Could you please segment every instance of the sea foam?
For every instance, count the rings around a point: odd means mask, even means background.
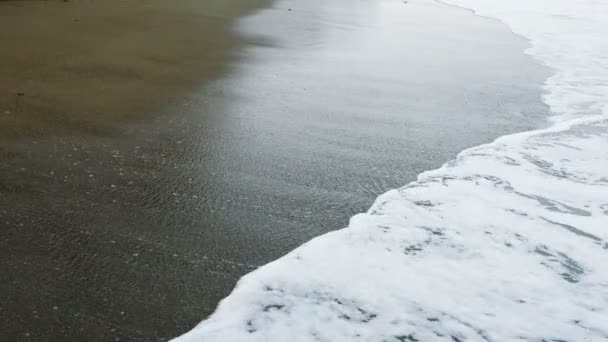
[[[367,213],[354,216],[347,228],[318,237],[282,258],[243,277],[232,294],[222,301],[214,315],[177,340],[182,341],[565,341],[604,341],[608,339],[608,37],[608,2],[593,0],[448,0],[452,4],[472,9],[478,14],[500,20],[532,43],[528,53],[552,68],[556,74],[546,81],[544,99],[554,114],[549,128],[502,137],[490,144],[468,149],[439,169],[423,173],[413,183],[380,196]]]

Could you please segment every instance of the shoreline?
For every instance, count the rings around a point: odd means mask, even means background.
[[[602,304],[608,269],[601,260],[608,246],[605,224],[608,205],[604,203],[608,160],[608,96],[600,91],[608,77],[608,63],[590,63],[604,58],[606,51],[597,42],[608,29],[598,11],[608,12],[608,8],[582,2],[573,7],[568,1],[540,3],[528,13],[515,6],[472,0],[450,0],[447,5],[470,10],[477,16],[489,18],[509,26],[513,33],[532,43],[525,52],[550,68],[552,72],[543,85],[543,102],[553,110],[544,127],[502,135],[492,142],[465,149],[443,166],[419,174],[416,180],[380,195],[367,212],[353,216],[347,228],[317,237],[284,256],[244,276],[230,296],[224,299],[214,314],[174,341],[231,341],[243,339],[254,341],[279,341],[296,335],[300,341],[336,340],[436,341],[493,340],[599,340],[608,336],[604,323],[608,315]],[[576,61],[567,57],[574,46],[584,50]],[[570,20],[580,20],[575,31]]]
[[[56,338],[149,340],[169,338],[185,331],[213,311],[244,274],[287,253],[311,238],[345,226],[352,214],[366,210],[378,194],[413,180],[420,171],[439,166],[463,149],[536,124],[543,118],[545,107],[536,102],[542,76],[547,71],[519,51],[527,44],[491,20],[475,20],[472,15],[429,1],[356,2],[319,0],[307,2],[281,2],[240,20],[234,33],[245,46],[227,54],[203,51],[211,66],[228,56],[229,71],[194,89],[166,106],[158,106],[139,93],[153,109],[145,118],[108,112],[108,119],[84,114],[81,121],[62,126],[48,121],[31,137],[0,146],[15,155],[0,165],[0,208],[11,209],[0,213],[6,226],[0,246],[4,279],[0,283],[10,295],[0,314],[9,316],[0,332],[12,337],[27,333],[38,339]],[[132,72],[121,73],[109,68],[118,85]],[[96,110],[99,100],[82,97],[83,104]],[[152,12],[162,16],[163,3],[155,2]],[[138,41],[140,32],[126,41]],[[24,323],[35,319],[35,327]]]

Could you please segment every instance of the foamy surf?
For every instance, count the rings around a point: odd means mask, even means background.
[[[602,341],[608,339],[608,164],[608,39],[608,3],[590,0],[551,0],[525,1],[449,0],[451,4],[473,9],[481,15],[500,19],[533,44],[527,52],[554,69],[556,73],[545,83],[546,95],[544,99],[555,115],[550,128],[502,137],[493,143],[466,150],[442,168],[421,174],[418,180],[402,188],[381,195],[367,213],[354,216],[347,228],[316,238],[282,258],[243,277],[234,292],[222,302],[214,315],[177,340],[182,341],[565,341]]]

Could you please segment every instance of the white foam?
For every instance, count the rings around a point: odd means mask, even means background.
[[[571,341],[606,341],[608,337],[608,40],[608,2],[589,0],[448,0],[453,4],[474,9],[478,14],[503,20],[516,33],[530,39],[532,47],[526,52],[555,69],[555,75],[547,80],[545,101],[555,114],[551,128],[502,137],[493,143],[464,151],[456,159],[439,169],[421,174],[416,182],[381,195],[367,213],[354,216],[347,228],[315,239],[282,258],[243,277],[234,292],[224,300],[212,316],[177,340],[182,341]]]

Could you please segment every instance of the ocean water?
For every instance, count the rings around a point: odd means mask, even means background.
[[[607,2],[590,0],[513,1],[449,0],[451,4],[473,9],[477,14],[501,20],[517,34],[530,40],[531,46],[526,52],[555,71],[546,82],[544,100],[553,113],[548,128],[505,136],[493,142],[466,150],[440,168],[420,174],[416,181],[379,196],[367,212],[352,217],[347,228],[315,238],[283,257],[243,277],[232,294],[223,300],[215,313],[177,341],[584,341],[604,341],[608,339],[608,163],[608,7]],[[398,11],[403,1],[381,0],[382,6]]]

